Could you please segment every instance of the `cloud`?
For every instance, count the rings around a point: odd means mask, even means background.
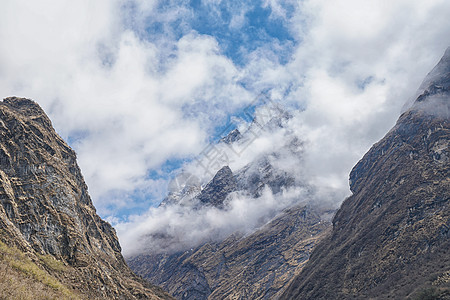
[[[260,135],[254,145],[229,164],[236,171],[263,153],[269,153],[285,141],[287,130],[303,141],[302,161],[290,164],[296,166],[297,176],[315,190],[315,198],[338,203],[349,193],[347,180],[349,171],[367,149],[392,127],[406,101],[413,96],[423,78],[439,59],[450,42],[450,3],[444,0],[422,1],[358,1],[354,0],[286,1],[271,0],[255,3],[230,3],[222,1],[200,1],[205,9],[199,10],[184,1],[40,1],[5,0],[0,13],[0,89],[5,96],[16,95],[36,99],[49,114],[57,130],[77,152],[80,165],[100,214],[119,224],[119,233],[125,249],[139,236],[150,232],[155,220],[168,223],[177,212],[151,209],[146,215],[141,213],[164,197],[168,181],[179,164],[187,163],[208,146],[208,142],[232,115],[237,115],[263,90],[275,101],[279,101],[294,115],[283,130]],[[238,208],[246,215],[253,206],[239,206],[216,218],[224,221],[205,227],[224,234],[240,226],[246,230],[254,229],[256,223],[246,224],[239,220]],[[168,224],[178,235],[181,228],[192,222],[194,227],[209,214],[219,213],[210,211],[199,217],[193,212],[185,212],[178,225]],[[267,201],[259,215],[277,211],[276,201]],[[287,169],[291,158],[287,155],[278,161],[281,169]],[[206,21],[216,17],[215,28],[201,21],[203,16]],[[209,235],[202,231],[192,240],[201,241]],[[186,165],[198,174],[204,171]],[[143,215],[131,217],[126,223],[128,214]],[[165,169],[173,160],[178,163]]]
[[[323,187],[327,184],[347,188],[347,175],[352,167],[370,146],[384,135],[394,124],[405,101],[414,95],[423,78],[439,59],[450,42],[449,37],[450,32],[449,21],[444,17],[450,10],[450,5],[443,1],[398,1],[394,3],[375,1],[361,2],[348,0],[344,1],[305,1],[303,10],[311,13],[306,26],[309,30],[294,55],[294,59],[286,68],[284,73],[291,72],[293,78],[304,78],[295,84],[299,88],[292,93],[299,99],[304,99],[305,110],[296,117],[297,124],[293,128],[310,143],[305,166],[312,176],[317,178]]]
[[[271,89],[270,93],[274,99],[281,99],[286,106],[299,108],[287,126],[305,143],[301,161],[292,156],[283,156],[279,161],[289,161],[300,171],[295,175],[315,192],[307,195],[310,201],[326,203],[331,207],[341,202],[350,192],[348,188],[348,175],[351,169],[369,147],[383,136],[394,124],[406,100],[414,94],[424,76],[439,59],[450,40],[448,21],[444,17],[450,10],[450,5],[442,1],[426,2],[397,2],[393,4],[376,1],[365,3],[354,1],[305,1],[287,21],[292,32],[297,32],[300,43],[287,64],[282,64],[271,57],[274,53],[272,45],[260,48],[249,54],[249,62],[243,70],[246,86],[255,90]],[[263,152],[270,153],[272,145],[280,145],[280,132],[259,136],[253,147],[249,147],[240,157],[230,164],[233,170],[238,170]],[[182,227],[195,232],[196,222],[187,217],[178,217],[179,227],[173,224],[169,227],[183,232]],[[148,221],[158,217],[152,214],[143,220],[129,223],[134,225],[147,224],[140,229],[149,234],[155,229]],[[221,223],[221,229],[228,233],[234,231],[235,218],[230,217],[229,222]],[[246,225],[238,222],[241,230],[254,230],[255,224]],[[287,16],[282,9],[273,9],[273,14]],[[268,6],[281,7],[279,2],[271,1]],[[178,246],[193,247],[180,240]],[[202,240],[193,239],[197,245]],[[203,238],[213,236],[205,233]],[[221,217],[228,216],[225,211]],[[195,216],[202,221],[202,216]],[[153,240],[154,245],[160,244]]]
[[[177,195],[170,201],[164,202],[161,206],[152,208],[144,215],[131,217],[127,222],[117,222],[116,227],[122,242],[124,254],[130,256],[145,253],[175,252],[197,247],[202,243],[220,241],[232,233],[247,234],[251,233],[288,207],[302,203],[328,210],[335,209],[347,192],[348,188],[318,181],[307,168],[311,159],[307,154],[311,151],[312,145],[305,145],[295,131],[295,118],[278,103],[269,100],[255,109],[253,122],[249,123],[236,119],[236,125],[242,133],[241,138],[231,143],[215,143],[206,148],[195,160],[183,166],[183,171],[170,186],[170,191]],[[199,204],[195,197],[211,178],[222,166],[230,166],[237,181],[238,190],[229,195],[224,209]],[[265,183],[261,196],[258,191],[262,183],[254,179],[261,180]]]
[[[148,169],[159,168],[167,159],[189,157],[199,152],[205,144],[213,126],[244,103],[251,100],[250,94],[238,84],[239,72],[232,62],[221,54],[214,38],[192,32],[185,35],[180,39],[167,41],[175,48],[167,59],[158,44],[140,38],[137,33],[127,28],[123,22],[119,3],[105,1],[94,5],[89,2],[65,3],[54,5],[49,1],[35,2],[29,5],[19,1],[6,3],[1,34],[4,44],[0,57],[3,72],[0,81],[0,85],[5,93],[31,97],[38,101],[50,115],[57,130],[67,141],[75,136],[72,146],[76,149],[81,167],[89,185],[91,194],[101,213],[117,204],[116,211],[125,205],[122,200],[112,204],[111,195],[145,189],[156,181],[147,177]],[[12,24],[17,24],[15,31],[10,29]]]
[[[209,206],[203,207],[196,210],[189,206],[172,205],[154,208],[150,209],[145,215],[137,217],[129,223],[116,225],[119,232],[130,232],[120,236],[121,244],[126,245],[123,250],[125,256],[131,256],[142,253],[155,253],[181,251],[193,248],[202,243],[219,241],[236,232],[243,234],[251,233],[256,228],[266,223],[283,209],[298,202],[307,192],[298,188],[287,191],[280,197],[275,197],[268,188],[259,198],[253,198],[241,193],[234,193],[229,196],[227,208],[224,210]]]

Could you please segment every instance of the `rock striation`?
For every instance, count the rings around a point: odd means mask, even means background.
[[[82,298],[97,299],[166,299],[171,297],[160,289],[150,285],[131,272],[121,254],[121,250],[115,230],[98,216],[89,195],[88,190],[76,161],[76,154],[58,135],[53,128],[51,122],[39,105],[32,100],[14,97],[3,99],[0,105],[0,239],[6,245],[22,252],[43,271],[54,277]],[[57,272],[45,266],[39,258],[44,256],[60,263],[65,272]]]
[[[314,250],[309,261],[299,275],[294,279],[280,299],[450,299],[450,151],[449,147],[450,133],[450,47],[442,59],[426,78],[419,90],[417,99],[413,105],[401,115],[396,125],[380,142],[376,143],[353,169],[350,175],[350,185],[353,195],[346,199],[334,217],[332,234],[321,242]]]

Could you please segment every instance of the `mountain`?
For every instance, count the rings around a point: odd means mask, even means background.
[[[76,154],[58,135],[53,128],[50,120],[35,101],[21,98],[11,97],[3,100],[0,104],[0,268],[4,272],[0,282],[1,298],[34,299],[170,299],[169,295],[133,274],[126,264],[121,254],[121,250],[115,230],[98,216],[89,196],[88,190],[76,161]]]
[[[428,75],[421,86],[414,104],[401,115],[395,126],[380,142],[376,143],[353,169],[350,175],[350,185],[353,195],[345,200],[333,219],[333,229],[330,235],[319,243],[301,273],[295,277],[280,299],[450,299],[450,162],[449,140],[450,136],[450,47],[438,64]]]
[[[314,192],[302,175],[301,166],[303,143],[286,125],[293,116],[274,103],[267,103],[267,106],[258,108],[247,130],[241,132],[236,129],[207,149],[207,158],[220,157],[217,161],[203,163],[202,156],[198,160],[203,166],[212,165],[217,168],[209,182],[202,184],[199,173],[194,170],[192,174],[185,172],[180,174],[169,187],[169,193],[153,215],[177,216],[177,221],[155,226],[141,234],[139,238],[142,247],[126,258],[133,271],[167,290],[177,299],[274,299],[282,293],[289,282],[303,267],[315,245],[322,239],[331,227],[330,216],[335,211],[309,203]],[[257,147],[257,138],[276,135],[283,142],[261,149]],[[246,163],[234,164],[239,167],[234,172],[226,162],[238,160],[240,155],[247,156]],[[160,247],[149,246],[145,244],[156,245]]]
[[[306,204],[293,204],[289,202],[285,205],[293,207],[279,211],[274,209],[261,217],[259,227],[246,233],[239,230],[222,238],[211,233],[209,239],[198,244],[193,247],[171,250],[172,240],[178,240],[171,229],[163,228],[163,231],[147,234],[145,238],[151,237],[153,241],[164,246],[165,251],[153,251],[149,249],[143,253],[127,258],[128,264],[138,274],[169,291],[175,298],[184,300],[219,299],[274,299],[282,293],[290,280],[301,270],[315,245],[322,239],[332,226],[328,216],[334,212]],[[263,194],[268,191],[280,202],[284,190],[299,186],[292,174],[277,167],[276,163],[281,155],[281,151],[259,156],[235,173],[227,166],[222,167],[202,189],[200,182],[185,174],[179,177],[184,184],[178,184],[180,191],[171,192],[160,207],[181,206],[188,210],[200,211],[211,208],[213,214],[226,213],[232,204],[232,196],[237,193],[245,196],[243,201],[254,201],[256,209],[262,209]],[[282,151],[288,151],[293,155],[300,155],[298,151],[299,141],[293,138]],[[238,139],[226,138],[227,144],[245,139],[245,134]],[[300,203],[302,199],[295,198],[293,203]],[[237,136],[236,131],[232,131],[229,136]]]
[[[220,208],[224,206],[224,202],[227,196],[232,192],[236,190],[236,181],[231,170],[228,166],[224,166],[218,171],[210,183],[208,183],[198,196],[198,199],[202,205],[212,205]]]
[[[277,166],[281,156],[298,159],[301,157],[302,143],[292,132],[285,133],[284,139],[288,141],[285,145],[277,145],[278,149],[268,153],[259,153],[253,157],[250,162],[233,173],[228,163],[238,157],[264,132],[269,134],[285,127],[287,121],[292,118],[291,114],[272,104],[267,108],[262,108],[261,117],[256,117],[243,134],[237,129],[232,130],[216,144],[206,150],[212,152],[203,155],[209,157],[217,157],[211,160],[213,166],[210,170],[206,167],[200,169],[202,173],[216,175],[203,187],[201,180],[188,172],[181,172],[169,186],[169,195],[161,202],[160,206],[174,205],[189,206],[196,208],[208,205],[220,208],[224,208],[226,197],[233,192],[242,191],[254,198],[260,197],[267,186],[275,194],[281,193],[283,188],[289,188],[296,185],[303,186],[302,182],[297,182],[292,170],[284,170],[287,168]],[[201,165],[201,156],[197,160]]]
[[[273,299],[281,294],[287,284],[294,275],[298,274],[304,264],[308,260],[311,251],[331,227],[331,223],[322,219],[315,209],[305,206],[297,206],[286,210],[270,222],[255,232],[247,236],[236,234],[232,235],[220,242],[208,242],[196,248],[171,254],[141,255],[131,258],[128,262],[131,268],[137,273],[155,284],[160,285],[169,291],[175,298],[184,300],[217,299]]]

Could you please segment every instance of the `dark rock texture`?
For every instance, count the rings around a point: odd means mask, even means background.
[[[263,156],[256,159],[235,173],[227,166],[222,167],[208,184],[202,189],[199,181],[194,179],[187,174],[181,174],[180,179],[183,184],[180,190],[171,192],[162,202],[160,206],[173,205],[185,205],[195,207],[201,207],[206,205],[210,205],[223,209],[226,205],[226,198],[230,193],[238,191],[246,193],[250,197],[257,198],[262,195],[264,188],[268,187],[273,194],[279,194],[282,190],[295,186],[295,178],[290,174],[273,166],[268,157]]]
[[[288,188],[294,186],[295,180],[293,176],[281,170],[276,169],[271,163],[268,157],[261,157],[238,171],[236,175],[237,189],[246,191],[250,195],[253,197],[260,197],[262,194],[265,187],[269,187],[273,194],[276,194],[281,192],[283,188]]]
[[[139,274],[154,283],[162,286],[178,299],[188,300],[215,299],[274,299],[282,292],[292,277],[298,273],[309,258],[310,252],[331,226],[331,223],[322,220],[320,216],[313,208],[301,206],[286,210],[282,214],[254,233],[248,236],[232,235],[222,242],[214,243],[207,243],[195,249],[174,254],[142,255],[132,258],[129,262],[130,266]]]
[[[450,83],[450,47],[440,62],[426,78],[419,91],[419,95],[414,105],[402,114],[394,128],[379,142],[372,147],[350,173],[350,184],[353,195],[345,200],[334,218],[332,234],[321,242],[314,250],[309,261],[300,274],[292,282],[280,299],[450,299],[450,168],[449,157],[450,123],[449,119],[450,95],[448,88]]]
[[[212,205],[218,207],[223,207],[224,203],[223,203],[226,198],[228,194],[236,190],[236,181],[231,170],[228,166],[225,166],[219,170],[214,177],[205,187],[197,197],[203,205],[204,204]]]
[[[242,137],[242,135],[238,129],[235,129],[230,132],[223,138],[220,141],[227,144],[231,144],[241,139]]]
[[[61,273],[48,271],[63,283],[90,299],[161,299],[170,297],[161,290],[148,284],[131,272],[121,254],[121,249],[114,229],[99,217],[88,194],[88,190],[76,161],[76,154],[55,132],[49,119],[41,108],[33,100],[12,97],[0,102],[0,238],[4,243],[18,248],[33,259],[38,255],[50,255],[65,266],[67,272]]]

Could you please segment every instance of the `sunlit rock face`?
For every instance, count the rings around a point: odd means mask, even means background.
[[[449,272],[450,268],[450,175],[449,150],[450,130],[449,112],[450,108],[450,47],[439,63],[428,75],[419,89],[417,99],[400,117],[396,125],[380,142],[376,143],[353,169],[350,175],[350,185],[353,195],[344,202],[334,218],[332,235],[321,242],[312,253],[311,258],[301,273],[293,281],[280,299],[404,299],[434,295],[435,299],[448,299],[450,292]]]
[[[38,104],[31,100],[21,98],[11,97],[0,103],[0,237],[3,242],[18,247],[34,259],[36,255],[51,255],[66,266],[66,273],[48,271],[63,283],[89,298],[112,299],[135,299],[140,298],[161,299],[170,297],[160,290],[149,285],[132,273],[126,264],[121,254],[121,249],[114,229],[97,215],[89,195],[88,190],[76,161],[76,154],[58,135],[53,128],[50,120]]]

